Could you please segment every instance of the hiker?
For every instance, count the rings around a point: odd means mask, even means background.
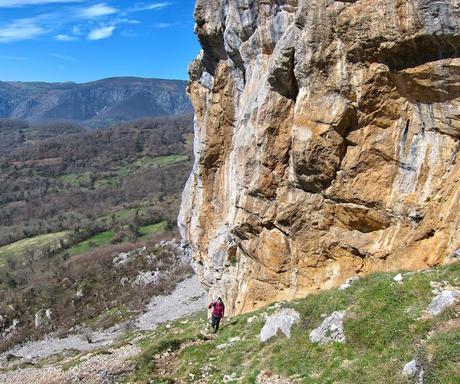
[[[209,309],[213,308],[212,315],[212,327],[214,331],[214,333],[218,333],[219,325],[222,318],[223,320],[225,310],[225,306],[221,298],[219,296],[218,299],[215,301],[209,304],[208,309]]]

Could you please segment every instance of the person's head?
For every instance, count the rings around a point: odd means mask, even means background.
[[[222,302],[222,298],[220,297],[218,297],[217,301]]]

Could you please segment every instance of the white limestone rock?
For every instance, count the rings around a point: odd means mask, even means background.
[[[358,276],[353,276],[349,278],[348,278],[343,284],[339,286],[339,290],[345,290],[349,288],[352,284],[354,282],[360,279],[359,278]]]
[[[2,333],[3,338],[7,338],[14,334],[20,322],[18,319],[13,319],[13,320],[10,326],[5,329]]]
[[[260,339],[263,343],[268,340],[277,334],[278,330],[282,331],[286,337],[290,338],[290,331],[292,326],[300,320],[300,314],[296,311],[292,309],[287,308],[279,310],[267,318],[266,322],[260,333]]]
[[[218,349],[221,350],[228,348],[233,346],[238,342],[242,340],[242,338],[238,336],[236,337],[232,337],[234,338],[229,339],[227,343],[221,344],[215,347]]]
[[[43,324],[42,313],[41,309],[39,312],[35,313],[34,324],[35,328],[40,328]]]
[[[405,365],[403,369],[402,374],[405,377],[410,377],[408,378],[415,376],[418,370],[418,362],[414,359],[413,359]]]
[[[402,376],[412,380],[417,379],[416,383],[419,384],[423,384],[424,382],[424,370],[420,363],[415,359],[413,359],[405,365],[402,371]]]
[[[344,333],[343,326],[343,320],[345,316],[345,311],[335,311],[323,321],[321,325],[309,333],[309,337],[311,342],[315,343],[324,344],[336,342],[339,343],[344,343],[346,340]]]
[[[141,271],[132,283],[132,287],[145,287],[149,285],[154,284],[158,282],[162,275],[163,274],[159,271],[151,271],[145,272]]]
[[[403,280],[403,277],[401,273],[397,274],[393,279],[393,281],[397,282],[398,283],[402,284]]]
[[[431,315],[436,316],[440,314],[444,309],[457,303],[460,299],[460,290],[454,289],[456,290],[444,290],[437,295],[432,301],[428,307],[427,310]]]
[[[83,297],[84,295],[83,290],[82,288],[78,288],[76,294],[76,298],[79,299]]]

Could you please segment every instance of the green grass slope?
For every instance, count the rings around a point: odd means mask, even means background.
[[[67,240],[69,233],[68,231],[65,231],[57,233],[53,233],[36,236],[18,241],[8,245],[0,247],[0,265],[2,265],[2,259],[3,261],[8,257],[15,257],[19,255],[23,255],[30,250],[34,250],[46,247],[59,247],[59,242]]]
[[[414,358],[422,362],[425,370],[424,383],[454,384],[460,382],[460,303],[447,309],[437,317],[428,317],[425,311],[434,296],[430,281],[447,282],[454,286],[460,286],[460,263],[406,275],[402,284],[392,281],[395,274],[385,273],[375,274],[354,283],[349,289],[342,291],[335,289],[319,293],[291,303],[282,303],[282,307],[295,308],[301,315],[300,321],[292,327],[290,339],[280,334],[264,343],[259,342],[259,334],[265,322],[265,317],[276,310],[273,306],[256,312],[234,317],[225,321],[217,337],[212,336],[204,313],[197,317],[163,326],[140,343],[144,353],[138,358],[136,373],[125,382],[136,383],[220,383],[224,382],[255,383],[257,375],[262,371],[270,371],[294,383],[367,383],[412,383],[400,374],[405,364]],[[344,322],[344,331],[347,341],[343,344],[318,345],[309,341],[309,332],[321,324],[325,316],[337,310],[346,310],[347,314]],[[222,349],[216,348],[237,336],[242,339]],[[234,380],[224,381],[224,375],[232,375]]]

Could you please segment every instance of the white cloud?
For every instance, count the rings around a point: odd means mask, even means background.
[[[98,40],[110,37],[120,25],[135,25],[141,22],[132,18],[128,14],[143,10],[161,9],[169,6],[174,3],[168,1],[146,2],[134,3],[133,8],[118,9],[107,2],[90,2],[86,0],[0,0],[0,7],[16,7],[28,5],[69,3],[80,3],[80,5],[58,7],[54,10],[47,13],[42,13],[32,17],[8,21],[0,27],[0,43],[34,39],[45,34],[49,38],[57,41],[66,42],[84,39],[85,37],[89,40]],[[172,26],[165,23],[158,23],[155,28],[166,28]],[[136,32],[131,31],[127,33],[132,35]],[[83,7],[81,3],[89,4]]]
[[[104,27],[98,28],[91,30],[87,37],[90,40],[98,40],[107,38],[111,37],[115,28],[115,26],[110,26],[108,27]]]
[[[113,23],[118,24],[129,24],[133,25],[137,24],[141,24],[140,21],[132,19],[120,18],[113,21],[115,22]]]
[[[177,24],[171,23],[167,23],[163,22],[161,23],[157,23],[152,26],[155,28],[157,28],[162,29],[171,27]]]
[[[66,34],[59,34],[54,37],[56,41],[74,41],[78,39],[77,37]]]
[[[156,3],[144,4],[138,5],[130,9],[131,12],[143,11],[148,10],[157,10],[165,8],[173,4],[170,2],[158,2]]]
[[[55,4],[60,3],[80,3],[83,1],[81,0],[0,0],[0,8],[20,7],[30,5]]]
[[[128,38],[134,38],[138,36],[138,34],[132,31],[123,31],[122,30],[121,35]]]
[[[65,55],[57,53],[47,53],[48,56],[54,57],[62,60],[69,61],[75,61],[75,58],[74,58],[70,56]]]
[[[19,19],[8,24],[0,27],[0,41],[1,43],[32,39],[41,35],[47,32],[44,28],[33,23],[33,19]]]
[[[81,16],[88,19],[100,17],[110,15],[118,12],[118,10],[114,8],[109,6],[105,3],[100,3],[87,8],[82,10],[81,12]]]
[[[78,26],[73,26],[72,29],[72,33],[75,35],[80,35],[82,34],[81,27],[80,25],[76,25]]]
[[[24,57],[20,57],[4,55],[0,55],[0,60],[4,60],[19,61],[23,61],[27,59]]]

